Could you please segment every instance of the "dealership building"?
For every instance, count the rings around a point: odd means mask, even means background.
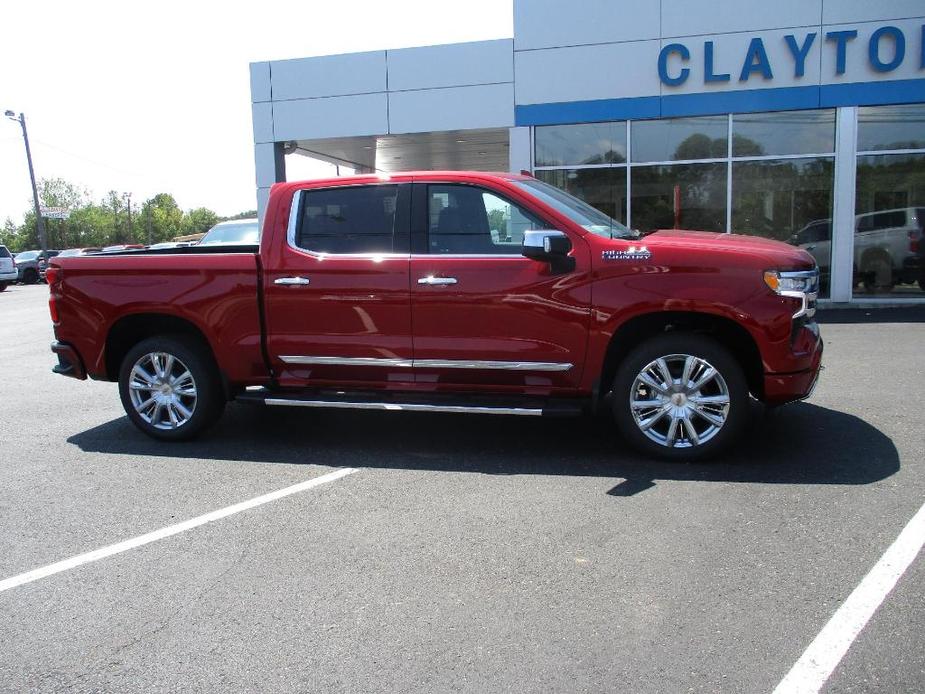
[[[689,228],[763,236],[798,245],[813,253],[823,273],[823,293],[830,302],[866,304],[925,301],[925,1],[919,0],[698,0],[514,0],[514,38],[254,63],[250,66],[258,204],[262,216],[271,184],[286,179],[286,162],[301,155],[332,163],[343,173],[462,169],[529,172],[578,196],[634,229]]]

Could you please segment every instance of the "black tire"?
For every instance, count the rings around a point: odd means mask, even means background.
[[[39,277],[38,273],[35,269],[29,268],[24,271],[22,280],[23,284],[31,285],[36,283]]]
[[[145,339],[129,350],[122,362],[119,373],[119,393],[124,408],[132,423],[150,437],[164,441],[178,441],[193,439],[216,421],[224,409],[225,400],[220,377],[209,349],[199,340],[182,335],[166,335]],[[192,380],[192,388],[180,389],[167,395],[160,391],[164,380],[157,374],[153,364],[149,359],[152,354],[173,356],[174,365],[170,373],[179,376],[188,371]],[[145,396],[167,398],[167,403],[157,410],[158,401],[139,412],[132,398],[132,391],[139,393],[138,398]],[[132,373],[137,363],[147,374],[154,376],[153,382]],[[158,388],[129,388],[134,379],[136,385],[152,385],[160,381]],[[159,357],[160,364],[166,367],[167,359]],[[195,398],[180,393],[195,391]],[[181,413],[181,409],[190,413],[188,417]],[[179,424],[171,424],[171,420],[175,421],[183,419]]]
[[[9,284],[8,282],[0,282],[0,292],[2,292],[6,290]]]
[[[748,420],[749,400],[747,383],[741,366],[728,350],[711,337],[690,333],[665,333],[647,340],[633,349],[620,365],[614,380],[611,405],[615,422],[624,439],[638,451],[648,456],[679,462],[706,460],[719,454],[737,439]],[[728,397],[728,406],[710,404],[708,414],[718,420],[725,418],[719,427],[695,411],[688,416],[689,425],[695,428],[693,435],[688,435],[687,425],[681,419],[674,423],[677,438],[671,446],[666,443],[672,435],[671,411],[649,420],[669,403],[647,410],[631,407],[631,399],[653,402],[657,399],[667,399],[674,388],[681,390],[680,384],[673,386],[662,395],[644,385],[637,386],[637,378],[646,367],[662,357],[671,357],[667,362],[670,373],[680,383],[686,356],[694,357],[692,364],[705,370],[710,366],[719,374],[695,391],[697,397]],[[640,427],[650,421],[657,422],[646,435]],[[637,424],[634,409],[640,413],[642,424]],[[704,436],[704,441],[695,444],[693,436]],[[687,394],[681,405],[687,406]],[[659,378],[662,387],[667,379]],[[665,439],[658,442],[649,436]]]

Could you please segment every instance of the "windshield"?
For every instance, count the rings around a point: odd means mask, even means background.
[[[15,258],[17,261],[21,261],[25,262],[30,261],[37,259],[39,255],[39,251],[26,251],[28,252],[23,252],[16,255]]]
[[[606,238],[637,238],[639,234],[583,201],[556,187],[535,179],[513,180],[511,182],[566,216],[590,232]]]
[[[258,224],[256,219],[232,223],[222,223],[212,228],[200,241],[199,245],[218,244],[258,244]]]

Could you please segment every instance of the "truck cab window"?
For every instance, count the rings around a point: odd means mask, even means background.
[[[299,248],[318,253],[340,254],[373,253],[391,253],[394,249],[394,230],[396,217],[398,185],[373,185],[369,186],[341,187],[303,191],[302,213],[296,241]]]
[[[519,206],[484,189],[467,185],[430,185],[428,189],[428,207],[429,251],[434,254],[520,254],[524,231],[546,228],[540,220]]]

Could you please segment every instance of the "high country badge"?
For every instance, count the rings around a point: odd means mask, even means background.
[[[651,258],[652,254],[646,246],[631,246],[625,250],[606,250],[602,252],[602,259],[606,261],[629,260],[647,260]]]

